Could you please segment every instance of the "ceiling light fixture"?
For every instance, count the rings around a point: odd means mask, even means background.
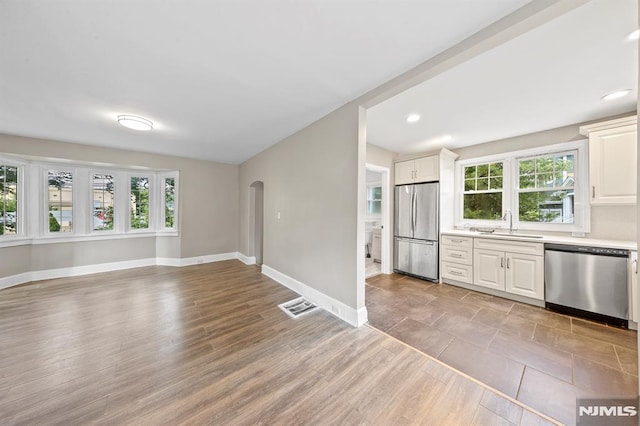
[[[631,89],[624,89],[607,94],[602,97],[601,100],[606,101],[608,101],[620,98],[625,96],[631,92]]]
[[[421,117],[420,118],[420,114],[414,113],[407,115],[406,121],[409,123],[414,123],[419,121]]]
[[[144,131],[148,131],[153,128],[153,124],[151,121],[141,117],[130,115],[118,115],[117,120],[119,124],[125,127],[136,130]]]
[[[629,34],[626,38],[629,41],[634,41],[640,39],[640,29],[636,29],[636,30]]]

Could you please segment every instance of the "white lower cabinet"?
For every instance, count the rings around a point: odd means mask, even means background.
[[[473,261],[474,277],[473,284],[538,300],[544,300],[544,271],[543,244],[515,243],[501,241],[476,239],[474,243],[474,257]],[[499,250],[494,250],[494,248],[502,248],[509,251]]]

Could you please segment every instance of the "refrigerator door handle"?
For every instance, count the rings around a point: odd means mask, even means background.
[[[413,224],[414,234],[417,224],[417,212],[418,198],[418,194],[414,192],[414,200],[412,213],[413,221],[414,221]]]
[[[416,195],[415,192],[412,192],[411,201],[411,213],[410,217],[411,229],[412,233],[415,232],[415,218],[414,214],[415,208]]]

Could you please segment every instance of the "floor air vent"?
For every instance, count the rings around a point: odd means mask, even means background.
[[[319,308],[318,307],[305,299],[306,298],[301,297],[278,305],[286,314],[293,318],[296,318],[309,313]]]

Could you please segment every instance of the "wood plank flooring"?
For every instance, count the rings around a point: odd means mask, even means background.
[[[576,398],[635,398],[638,394],[638,369],[637,332],[625,330],[550,312],[543,309],[444,284],[437,285],[398,274],[376,276],[368,280],[366,299],[370,324],[429,355],[558,420],[568,424],[576,424]]]
[[[0,291],[0,425],[29,424],[301,424],[551,424],[544,418],[371,327],[352,328],[322,310],[293,320],[276,307],[297,295],[261,274],[257,267],[246,266],[235,260],[182,268],[152,267],[39,282]]]

